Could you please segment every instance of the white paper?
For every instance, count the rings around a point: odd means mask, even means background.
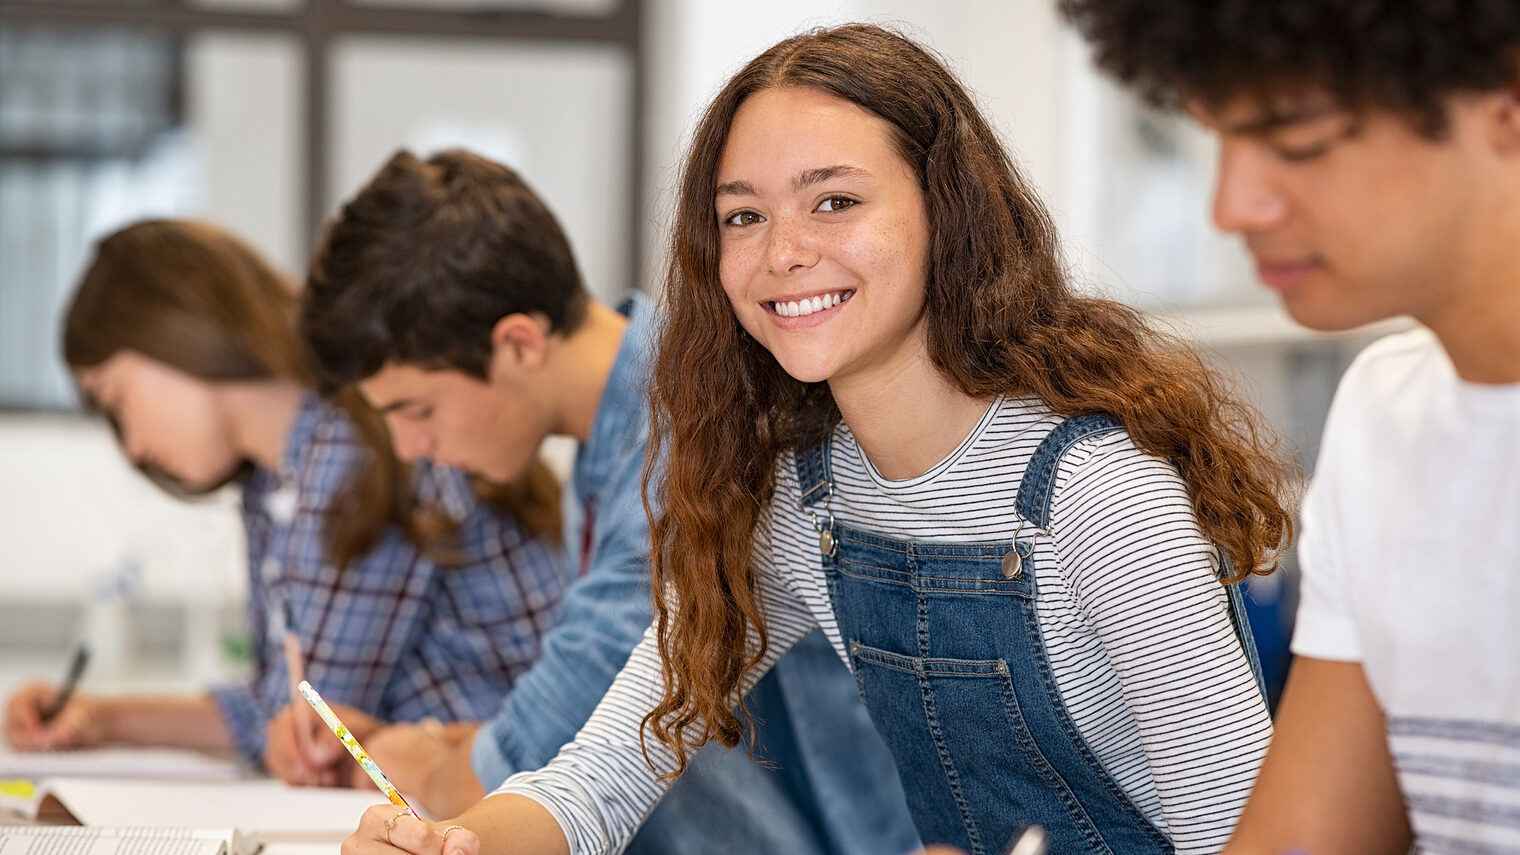
[[[122,851],[163,855],[244,855],[256,849],[248,845],[232,829],[206,830],[155,828],[107,828],[68,826],[0,826],[0,855],[115,855]]]
[[[160,826],[237,828],[254,841],[341,841],[356,829],[364,809],[387,801],[378,791],[294,787],[269,779],[216,783],[83,779],[53,779],[40,783],[38,792],[52,795],[84,826]]]
[[[19,752],[8,749],[0,741],[0,779],[24,779],[37,780],[56,777],[90,777],[214,781],[229,781],[245,777],[249,773],[241,760],[230,757],[217,757],[189,749],[132,747],[34,752]]]

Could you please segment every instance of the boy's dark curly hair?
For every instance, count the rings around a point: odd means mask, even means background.
[[[1458,93],[1491,91],[1515,83],[1520,62],[1520,3],[1515,0],[1059,0],[1061,11],[1094,44],[1096,63],[1158,106],[1176,107],[1187,98],[1214,110],[1241,96],[1265,99],[1302,87],[1322,89],[1352,108],[1382,107],[1403,115],[1421,133],[1438,138],[1446,128],[1445,98]]]

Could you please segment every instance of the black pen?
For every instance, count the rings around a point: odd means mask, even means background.
[[[78,684],[89,659],[89,650],[83,644],[76,648],[67,674],[56,698],[51,705],[41,711],[40,719],[42,723],[46,724],[58,715],[65,707]]]

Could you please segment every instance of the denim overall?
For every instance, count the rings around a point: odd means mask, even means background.
[[[1105,770],[1077,730],[1058,691],[1042,641],[1035,607],[1034,536],[1048,525],[1055,476],[1061,456],[1076,442],[1122,429],[1112,417],[1102,414],[1072,418],[1058,425],[1034,451],[1016,498],[1021,529],[1010,542],[947,544],[895,540],[835,524],[826,504],[832,488],[828,441],[796,455],[802,509],[815,518],[832,605],[866,709],[894,755],[913,818],[924,842],[953,844],[975,855],[996,855],[1013,835],[1032,823],[1045,828],[1051,853],[1117,853],[1121,855],[1174,852],[1168,836],[1146,817]],[[1237,586],[1227,586],[1235,631],[1261,686],[1261,671]]]

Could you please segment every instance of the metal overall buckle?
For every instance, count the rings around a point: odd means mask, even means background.
[[[832,482],[824,479],[799,495],[798,508],[810,517],[813,526],[818,533],[818,545],[820,553],[825,557],[832,558],[837,554],[838,542],[833,532],[834,526],[834,517],[828,503],[832,496]],[[825,491],[821,500],[823,505],[823,513],[826,517],[826,523],[821,521],[821,516],[806,504],[807,498],[820,489]]]

